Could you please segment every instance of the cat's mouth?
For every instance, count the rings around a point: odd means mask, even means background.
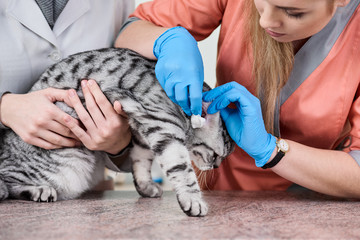
[[[213,166],[203,165],[199,165],[201,166],[197,166],[198,169],[202,171],[205,171],[213,169]]]
[[[201,164],[195,163],[196,167],[201,171],[205,171],[210,170],[214,168],[214,166],[207,164],[202,162]]]

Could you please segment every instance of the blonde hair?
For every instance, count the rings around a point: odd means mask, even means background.
[[[271,133],[274,133],[274,116],[276,104],[281,89],[286,83],[292,70],[294,61],[294,52],[292,43],[283,43],[276,41],[269,36],[259,24],[260,16],[254,4],[253,0],[244,1],[247,14],[248,23],[246,28],[248,39],[246,42],[252,50],[253,60],[253,76],[255,81],[257,97],[259,97],[261,101],[262,112],[266,130]]]
[[[293,68],[294,60],[294,48],[292,42],[285,43],[279,42],[270,37],[259,24],[260,16],[256,8],[253,0],[244,0],[244,11],[248,20],[246,27],[245,25],[247,39],[244,43],[248,45],[248,49],[252,48],[253,66],[252,65],[254,79],[256,86],[256,95],[260,98],[261,102],[262,113],[266,130],[270,133],[274,134],[274,117],[276,105],[282,88],[287,82]],[[330,13],[334,11],[335,7],[335,0],[328,0],[328,9]]]

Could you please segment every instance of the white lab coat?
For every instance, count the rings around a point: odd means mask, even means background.
[[[112,46],[113,43],[123,23],[134,9],[135,5],[134,0],[69,0],[67,4],[58,18],[52,31],[35,0],[34,0],[0,0],[0,98],[3,92],[8,91],[15,93],[24,93],[28,91],[44,70],[53,64],[70,55],[82,51]]]
[[[112,46],[122,25],[130,13],[134,10],[135,6],[134,0],[69,0],[67,4],[59,16],[52,31],[35,0],[0,0],[0,98],[7,91],[14,93],[26,93],[37,80],[44,70],[55,63],[68,56],[78,52]],[[105,159],[106,166],[113,170],[120,171],[109,159]],[[125,163],[125,171],[129,171],[129,163]]]

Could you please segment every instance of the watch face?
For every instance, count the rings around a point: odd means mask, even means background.
[[[285,140],[281,139],[278,143],[279,148],[284,152],[287,152],[289,150],[289,146]]]

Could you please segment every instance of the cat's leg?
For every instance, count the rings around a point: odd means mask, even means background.
[[[8,196],[9,195],[7,187],[4,182],[0,179],[0,201],[6,199]]]
[[[57,199],[57,193],[55,189],[51,187],[47,186],[40,186],[14,185],[10,185],[12,186],[8,186],[9,192],[9,196],[12,198],[21,199],[39,202],[55,202]]]
[[[0,173],[0,200],[8,198],[21,199],[34,201],[41,202],[53,202],[57,200],[57,193],[54,188],[48,186],[43,184],[37,184],[29,178],[31,177],[34,178],[34,173],[29,171],[27,172],[23,169],[27,169],[28,166],[22,165],[22,169],[15,164],[15,160],[6,160],[2,162]]]
[[[202,199],[202,195],[197,180],[196,175],[192,167],[189,153],[186,147],[180,141],[169,139],[159,142],[157,147],[155,147],[156,158],[167,177],[175,189],[180,206],[185,213],[190,216],[206,216],[208,209],[206,202]]]
[[[132,160],[132,167],[134,182],[136,189],[141,196],[146,197],[160,197],[163,193],[162,189],[159,184],[152,181],[151,170],[154,155],[148,148],[142,147],[136,144],[135,143],[131,151],[130,156]]]
[[[11,198],[28,200],[40,202],[53,202],[57,200],[57,193],[55,189],[51,187],[45,185],[41,186],[27,185],[22,182],[19,175],[13,174],[9,171],[5,175],[4,172],[0,172],[0,199],[4,199],[8,197]]]

